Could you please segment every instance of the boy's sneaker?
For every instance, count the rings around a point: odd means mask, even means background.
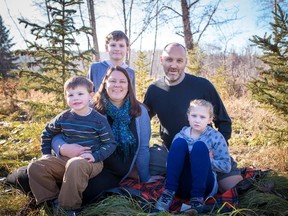
[[[168,211],[170,206],[171,205],[175,195],[175,192],[171,190],[165,189],[167,190],[164,190],[161,196],[158,200],[155,206],[156,209],[160,211]]]
[[[190,199],[191,209],[195,209],[198,213],[202,213],[204,205],[204,199],[201,197],[195,197]]]

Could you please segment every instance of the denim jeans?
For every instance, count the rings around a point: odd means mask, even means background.
[[[188,145],[185,139],[181,138],[177,138],[172,144],[169,151],[167,162],[167,178],[165,186],[167,189],[175,191],[180,197],[188,199],[192,197],[201,197],[206,198],[212,191],[214,186],[215,180],[214,175],[212,171],[208,148],[203,141],[197,141],[193,144],[193,148],[189,154]]]

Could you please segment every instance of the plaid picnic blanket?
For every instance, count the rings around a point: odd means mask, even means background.
[[[150,183],[141,183],[137,180],[133,179],[128,179],[120,184],[121,191],[126,191],[126,193],[133,197],[134,196],[140,197],[145,199],[148,203],[154,205],[157,200],[161,195],[164,189],[164,185],[165,179]],[[220,213],[232,211],[238,208],[239,198],[237,190],[237,187],[235,187],[221,194],[219,193],[213,197],[209,198],[205,201],[205,206],[208,206],[209,212],[213,211],[214,212]],[[183,203],[189,205],[189,200],[185,200],[180,198],[176,196],[170,208],[170,213],[179,213]],[[252,178],[260,172],[254,168],[249,168],[243,169],[242,175],[244,179],[248,179]]]
[[[149,203],[154,204],[161,195],[165,188],[165,180],[163,179],[155,182],[149,183],[140,183],[134,179],[128,179],[122,182],[120,186],[129,193],[133,196],[135,195],[139,197],[140,196],[144,198]],[[218,194],[214,197],[212,197],[206,200],[205,203],[206,206],[210,206],[209,210],[219,210],[219,212],[226,212],[231,211],[237,208],[239,200],[238,195],[236,188],[233,188],[229,190],[222,194]],[[185,200],[180,198],[176,196],[171,205],[170,210],[171,213],[179,213],[183,203],[189,205],[189,200]]]

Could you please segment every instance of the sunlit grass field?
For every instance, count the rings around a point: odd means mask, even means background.
[[[245,96],[240,98],[231,98],[223,100],[233,123],[233,133],[229,143],[231,153],[241,167],[253,166],[262,170],[271,169],[277,173],[277,176],[281,176],[281,192],[275,192],[260,193],[255,190],[246,196],[240,197],[240,208],[228,215],[288,215],[288,179],[287,175],[288,169],[288,145],[280,141],[275,143],[275,134],[267,129],[267,124],[271,127],[285,123],[265,109],[261,108],[259,104]],[[51,114],[47,117],[35,118],[38,112],[26,110],[27,117],[19,117],[24,112],[0,116],[0,126],[1,130],[0,141],[0,177],[5,176],[10,172],[17,168],[27,164],[32,160],[40,156],[40,135],[47,121],[59,111],[55,110],[46,110]],[[0,215],[50,215],[44,206],[36,208],[33,200],[15,189],[0,185]],[[135,201],[126,197],[114,197],[114,196],[105,200],[83,213],[83,215],[153,215],[144,212]],[[158,134],[159,126],[157,119],[152,120],[152,130],[151,145],[160,142]],[[277,193],[285,197],[276,196],[278,200],[277,204],[283,202],[283,208],[277,206],[273,197]],[[35,93],[32,97],[37,97],[37,101],[46,100],[44,96],[39,93]],[[265,206],[271,209],[270,214],[265,210],[263,214],[263,207],[254,207],[261,203]],[[157,213],[156,215],[169,215],[169,213]],[[280,179],[272,180],[277,183]],[[258,201],[255,205],[252,204]]]

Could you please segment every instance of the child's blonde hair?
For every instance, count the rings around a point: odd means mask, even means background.
[[[210,118],[213,119],[214,117],[213,105],[210,102],[203,99],[196,99],[191,101],[190,102],[189,107],[187,113],[188,114],[190,113],[191,109],[197,106],[200,106],[207,107],[209,112]]]

